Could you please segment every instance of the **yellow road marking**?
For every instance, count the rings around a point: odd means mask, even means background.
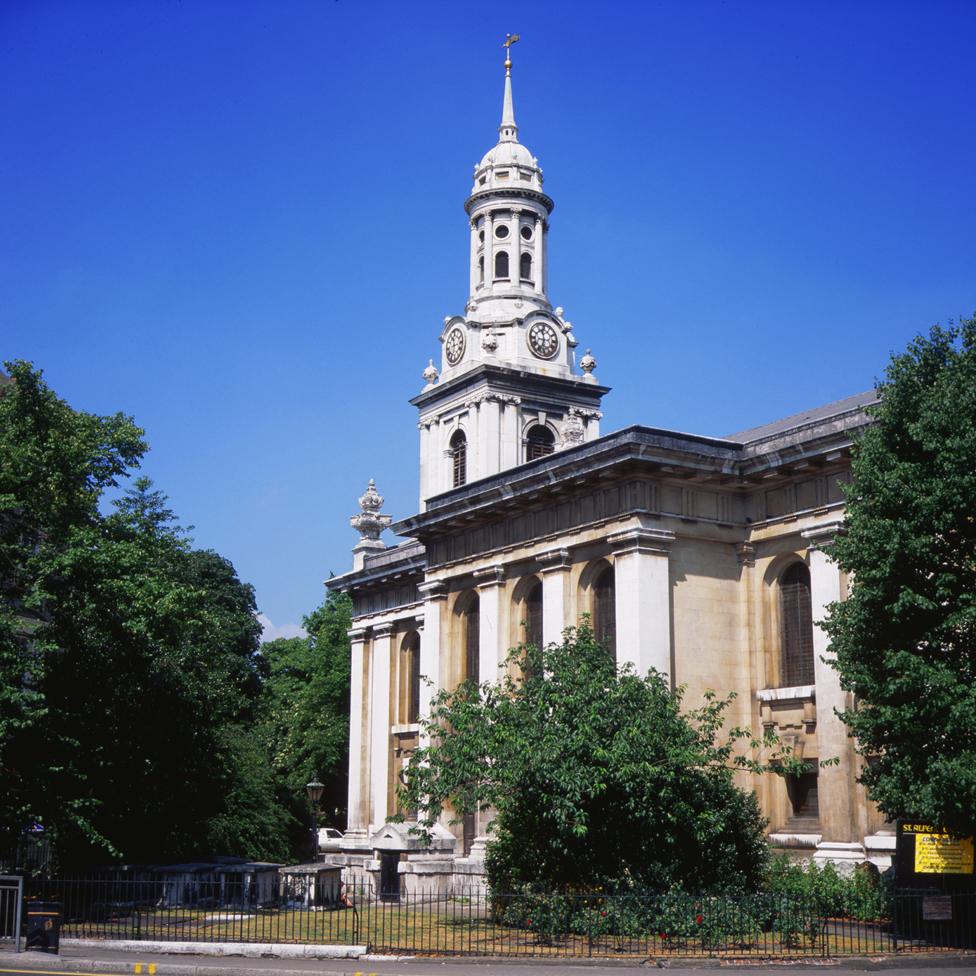
[[[134,973],[138,975],[142,973],[142,964],[137,962],[134,966]]]

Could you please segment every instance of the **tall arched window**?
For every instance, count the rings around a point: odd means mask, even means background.
[[[524,602],[525,642],[541,648],[543,644],[543,589],[541,581],[536,581],[527,592]]]
[[[452,462],[452,479],[453,487],[458,487],[466,484],[466,438],[463,431],[457,430],[450,439],[450,451]]]
[[[780,677],[782,686],[788,687],[815,684],[810,574],[808,567],[803,563],[798,562],[791,565],[780,578],[781,653],[780,662]]]
[[[608,649],[616,660],[615,631],[615,585],[614,570],[612,566],[608,566],[599,573],[592,586],[593,594],[592,604],[593,610],[593,628],[596,639]]]
[[[419,720],[421,683],[420,676],[420,635],[415,632],[406,637],[402,645],[401,669],[404,707],[404,720],[408,723],[415,723]]]
[[[524,281],[531,281],[532,275],[532,259],[530,254],[526,252],[522,252],[520,259],[520,278]]]
[[[553,433],[547,427],[536,425],[529,429],[526,440],[526,462],[549,455],[553,453],[555,440]]]
[[[478,594],[472,593],[462,613],[463,621],[464,668],[462,680],[472,680],[476,682],[480,681],[480,613]]]
[[[483,255],[478,258],[479,276],[479,283],[484,283],[485,267],[485,260]]]
[[[509,256],[507,251],[499,251],[495,257],[495,264],[494,275],[496,279],[505,279],[509,278]]]

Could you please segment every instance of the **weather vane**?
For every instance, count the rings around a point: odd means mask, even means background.
[[[510,54],[511,46],[520,39],[520,35],[516,34],[506,33],[506,39],[501,45],[506,48],[506,56],[505,65],[506,71],[510,70],[512,64]]]

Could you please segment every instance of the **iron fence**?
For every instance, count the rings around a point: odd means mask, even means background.
[[[22,922],[23,888],[23,879],[18,876],[0,875],[0,946],[11,947],[17,952],[20,948]]]
[[[732,897],[591,892],[568,894],[491,894],[479,886],[443,894],[404,894],[393,898],[369,884],[346,884],[320,898],[305,884],[283,882],[262,893],[219,882],[174,883],[155,879],[83,879],[28,880],[26,896],[63,905],[62,938],[149,940],[160,941],[293,943],[362,946],[376,953],[642,958],[677,957],[772,958],[830,957],[955,948],[976,948],[976,891],[949,895],[933,891],[901,891],[886,899],[886,911],[879,899],[847,905],[842,915],[811,898],[769,894]]]

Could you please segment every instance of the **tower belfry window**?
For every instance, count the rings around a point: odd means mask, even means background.
[[[496,279],[505,279],[509,278],[509,256],[507,251],[499,251],[495,257],[495,264],[494,275]]]
[[[529,430],[526,440],[526,462],[550,455],[554,452],[555,439],[553,433],[547,428],[538,424]]]
[[[450,452],[452,463],[452,473],[453,487],[458,487],[466,484],[466,437],[462,431],[456,431],[450,441]]]
[[[531,281],[532,275],[532,259],[530,254],[526,252],[522,252],[520,260],[520,278],[524,281]]]

